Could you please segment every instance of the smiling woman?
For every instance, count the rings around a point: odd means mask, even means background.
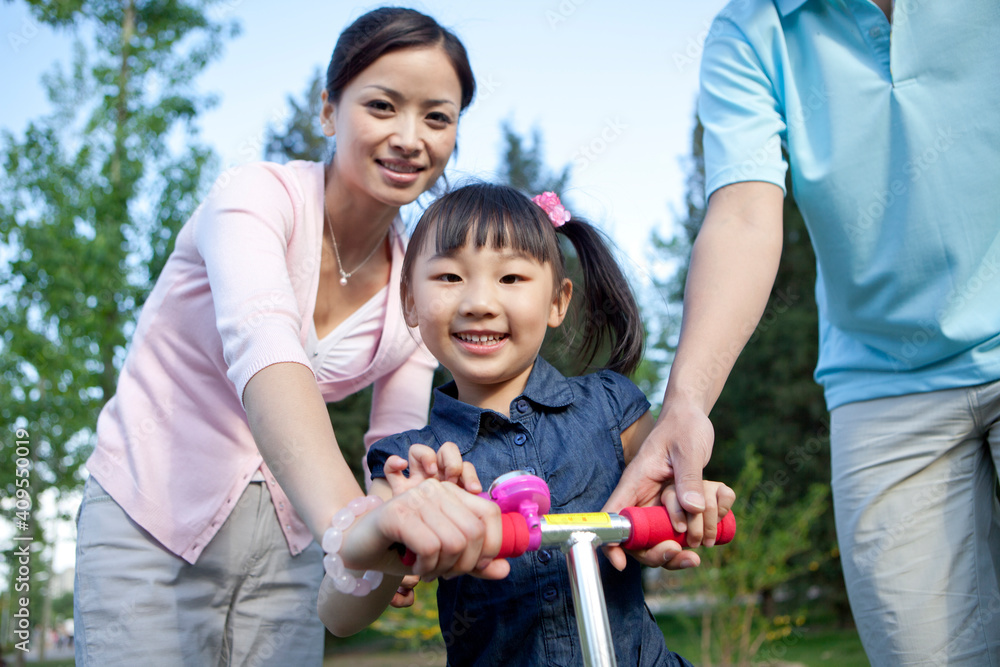
[[[365,442],[426,423],[431,377],[436,363],[401,320],[398,286],[404,248],[398,211],[436,183],[453,153],[458,119],[476,89],[464,46],[431,18],[411,10],[385,7],[362,16],[341,34],[330,64],[321,117],[325,133],[338,143],[330,162],[253,163],[225,173],[177,237],[176,245],[143,309],[114,396],[102,411],[78,525],[75,610],[78,665],[157,663],[161,664],[241,664],[280,645],[285,664],[319,665],[324,633],[316,612],[324,553],[314,541],[361,491],[340,451],[324,405],[374,384],[371,426]],[[380,587],[380,577],[336,577],[337,589],[323,592],[337,610],[329,622],[345,634],[365,626],[390,603],[407,568],[384,563],[390,543],[473,533],[468,555],[462,542],[443,553],[441,540],[422,549],[414,570],[432,577],[453,570],[456,562],[478,562],[483,545],[498,541],[499,521],[463,500],[431,490],[415,510],[406,499],[350,503],[352,515],[365,514],[352,526],[349,568],[395,571]]]
[[[380,57],[335,95],[324,89],[321,117],[323,130],[328,136],[337,136],[337,150],[327,170],[324,204],[325,220],[342,288],[347,287],[349,278],[364,267],[377,278],[357,298],[371,297],[371,288],[385,284],[388,254],[368,264],[377,249],[385,243],[391,221],[401,206],[411,202],[439,179],[454,148],[462,89],[444,49],[438,46],[400,50]],[[321,334],[337,325],[340,318],[334,308],[321,327]],[[392,213],[385,225],[364,224],[366,220],[386,215],[386,210]],[[329,302],[326,286],[341,292],[331,281],[321,284],[320,301]],[[343,301],[335,296],[333,303]]]

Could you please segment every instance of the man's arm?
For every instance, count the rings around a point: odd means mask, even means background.
[[[764,310],[775,278],[782,246],[782,219],[783,191],[771,183],[751,181],[724,186],[711,195],[705,220],[693,247],[685,293],[682,325],[678,348],[671,369],[660,416],[651,434],[647,437],[604,508],[615,512],[623,507],[660,504],[665,481],[674,480],[683,510],[697,515],[706,508],[702,487],[702,471],[711,455],[715,435],[708,416],[742,348],[752,334]],[[650,565],[683,566],[684,560],[697,562],[697,554],[669,549],[665,543],[646,552],[640,559]],[[684,513],[671,517],[677,529],[688,528],[688,543],[695,547],[701,543],[702,526],[699,520],[686,527]],[[608,554],[616,564],[625,562],[623,552]]]

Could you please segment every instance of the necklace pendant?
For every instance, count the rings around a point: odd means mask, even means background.
[[[348,281],[347,277],[342,276],[339,281],[339,282],[341,286],[345,286],[347,285]]]

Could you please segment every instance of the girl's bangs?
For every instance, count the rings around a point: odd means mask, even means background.
[[[558,247],[554,234],[544,225],[547,221],[543,211],[523,195],[509,187],[481,184],[462,188],[451,193],[437,202],[441,204],[435,211],[426,211],[433,217],[428,221],[435,234],[435,253],[446,256],[471,243],[474,248],[509,249],[533,258],[540,262],[559,262]]]

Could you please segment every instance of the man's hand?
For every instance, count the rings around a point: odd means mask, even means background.
[[[635,457],[626,468],[615,490],[604,506],[603,511],[618,512],[624,507],[666,505],[675,529],[688,532],[688,543],[692,546],[700,545],[704,534],[702,521],[688,521],[686,515],[699,516],[706,508],[701,472],[710,459],[714,440],[714,430],[706,415],[696,405],[676,401],[666,404],[653,430],[643,443]],[[668,541],[645,550],[631,552],[634,557],[645,565],[680,569],[700,565],[700,557],[693,551],[682,550],[676,542]],[[619,547],[606,547],[608,558],[617,569],[624,569],[626,562],[625,552]]]

